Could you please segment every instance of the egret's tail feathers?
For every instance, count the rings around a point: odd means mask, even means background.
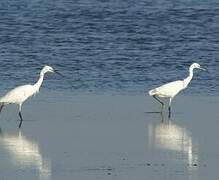
[[[7,102],[4,96],[2,97],[0,97],[0,105]]]
[[[153,89],[149,91],[149,95],[151,96],[156,95],[156,89]]]
[[[4,101],[2,97],[0,97],[0,103],[4,103]]]

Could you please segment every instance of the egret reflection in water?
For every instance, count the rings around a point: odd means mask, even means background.
[[[37,179],[43,180],[47,180],[51,179],[51,165],[49,160],[43,158],[40,151],[38,144],[28,139],[23,135],[21,131],[11,134],[4,133],[0,130],[0,146],[1,146],[6,149],[13,164],[18,167],[24,169],[35,169],[39,174],[39,178]]]
[[[181,127],[178,125],[173,123],[174,121],[175,120],[170,120],[166,121],[162,118],[164,118],[163,116],[161,117],[162,121],[160,122],[155,124],[151,124],[148,126],[149,130],[149,145],[152,147],[158,148],[164,150],[180,155],[181,159],[187,163],[190,164],[198,163],[198,155],[197,153],[198,149],[197,144],[193,142],[192,135],[185,127]]]

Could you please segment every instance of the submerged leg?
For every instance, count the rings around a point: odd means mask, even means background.
[[[20,111],[19,114],[20,120],[19,127],[20,129],[23,121],[23,119]]]
[[[163,111],[164,103],[154,95],[153,98],[154,98],[160,103],[162,107],[161,108],[161,113]]]
[[[19,115],[20,119],[19,128],[21,127],[23,120],[21,112],[21,108],[22,104],[19,104]]]
[[[164,120],[164,117],[163,112],[159,113],[161,114],[161,121],[163,124]]]
[[[0,112],[1,112],[4,106],[4,102],[0,107]]]
[[[170,119],[171,115],[171,106],[172,98],[170,98],[169,103],[169,108],[168,106],[169,114],[168,116]]]

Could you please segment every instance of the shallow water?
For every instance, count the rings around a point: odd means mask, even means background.
[[[16,107],[12,106],[7,106],[1,114],[0,157],[1,161],[0,176],[3,179],[64,179],[120,179],[163,179],[167,180],[190,179],[194,180],[198,179],[203,180],[207,178],[214,179],[218,178],[219,148],[219,144],[217,140],[218,134],[217,128],[219,124],[218,119],[217,110],[219,98],[211,97],[200,97],[180,96],[174,101],[173,116],[169,121],[166,111],[162,116],[158,113],[150,113],[159,109],[159,105],[150,98],[136,95],[75,95],[74,97],[55,92],[41,92],[41,95],[33,99],[24,106],[23,111],[24,121],[20,132],[17,127],[19,123]],[[47,96],[54,97],[50,99],[44,100]]]
[[[0,52],[1,56],[0,63],[1,89],[7,89],[23,83],[34,82],[41,67],[45,64],[50,64],[65,74],[65,78],[61,79],[57,76],[47,76],[46,88],[65,90],[73,92],[91,92],[114,91],[122,93],[140,93],[162,83],[183,78],[187,75],[188,66],[193,62],[197,62],[208,68],[210,73],[196,72],[190,90],[184,93],[191,94],[218,94],[219,81],[218,58],[218,48],[219,36],[218,25],[219,18],[218,1],[188,0],[165,1],[161,0],[154,1],[146,0],[111,1],[97,0],[92,1],[84,0],[75,1],[63,0],[49,0],[45,1],[39,0],[1,0],[0,5]]]

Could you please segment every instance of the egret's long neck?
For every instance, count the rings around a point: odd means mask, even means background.
[[[195,68],[191,67],[189,69],[189,76],[183,80],[184,86],[184,88],[186,88],[192,79],[193,77],[193,69]]]
[[[38,92],[42,84],[44,77],[44,73],[40,73],[40,76],[37,82],[33,85],[36,91],[37,92]]]

